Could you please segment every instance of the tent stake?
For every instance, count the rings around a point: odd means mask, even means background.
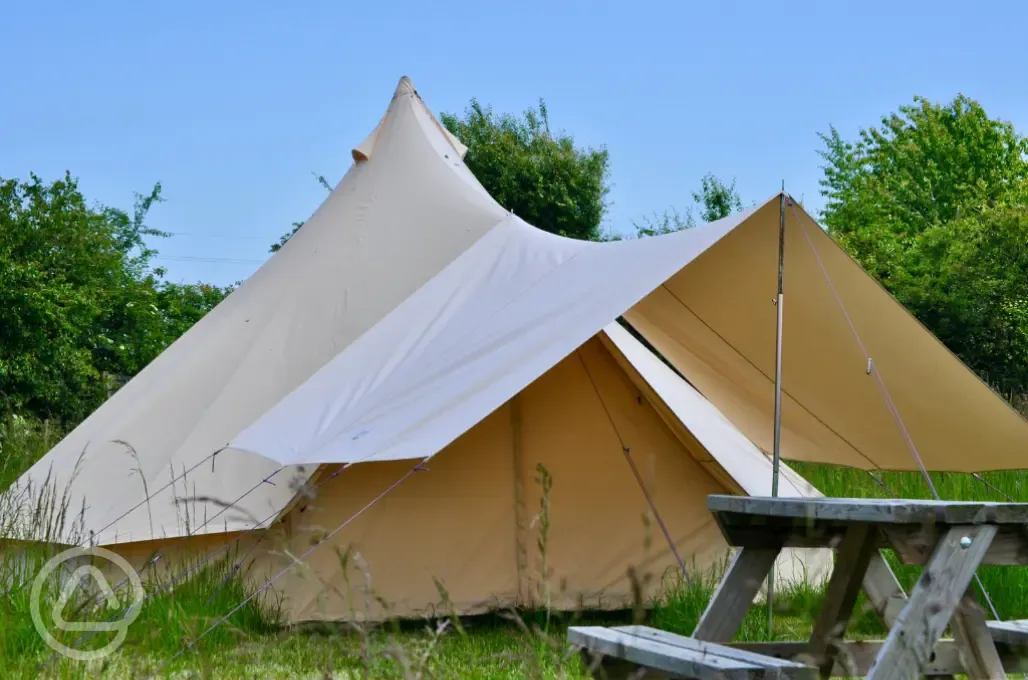
[[[783,306],[785,215],[785,193],[783,179],[780,197],[780,210],[777,295],[775,302],[777,309],[775,390],[772,486],[771,493],[772,497],[778,497],[780,458],[781,420],[782,370]],[[768,635],[770,640],[773,633],[774,581],[775,569],[773,564],[768,576],[767,600],[768,614]]]

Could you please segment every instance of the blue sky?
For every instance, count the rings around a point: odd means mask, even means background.
[[[636,218],[672,207],[686,208],[704,172],[735,179],[746,203],[772,195],[784,180],[788,191],[818,209],[818,133],[833,124],[849,137],[918,94],[943,101],[961,92],[979,100],[989,112],[1028,132],[1028,43],[1024,39],[1028,6],[1018,2],[990,3],[987,12],[964,2],[535,2],[497,3],[483,2],[190,2],[101,2],[7,3],[0,21],[0,177],[57,177],[69,169],[92,200],[129,209],[134,195],[161,181],[166,200],[151,212],[151,225],[176,234],[158,244],[171,280],[231,282],[248,277],[267,256],[268,245],[315,209],[326,193],[311,173],[323,174],[334,184],[350,166],[350,150],[376,125],[401,74],[409,75],[433,111],[461,112],[472,96],[500,111],[519,112],[545,98],[553,126],[571,132],[580,144],[610,149],[613,189],[607,227],[625,231]]]

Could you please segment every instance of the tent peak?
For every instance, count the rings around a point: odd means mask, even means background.
[[[423,113],[422,119],[432,121],[426,127],[426,134],[434,135],[442,134],[448,144],[456,153],[459,158],[463,159],[468,148],[438,121],[421,98],[409,76],[403,75],[398,82],[389,107],[376,127],[364,140],[360,145],[351,150],[351,154],[355,163],[367,162],[371,157],[376,141],[388,118],[400,99],[407,98],[410,105],[416,108]],[[429,131],[433,126],[437,131]]]
[[[375,141],[389,114],[389,111],[392,107],[392,102],[389,107],[376,127],[360,145],[352,149],[351,153],[353,160],[357,163],[369,160]],[[391,101],[394,103],[402,97],[409,96],[420,98],[411,80],[408,76],[402,75],[396,87]]]
[[[403,75],[400,79],[398,84],[394,93],[394,98],[406,95],[413,95],[417,96],[417,92],[409,76]]]

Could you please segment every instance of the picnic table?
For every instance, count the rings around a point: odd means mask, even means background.
[[[712,495],[707,504],[728,543],[738,549],[691,637],[675,635],[643,626],[613,628],[577,627],[569,629],[569,642],[582,648],[589,659],[602,655],[614,660],[600,669],[627,673],[621,677],[763,678],[866,677],[876,680],[965,674],[972,678],[1006,678],[1008,673],[1028,673],[1028,626],[1021,622],[988,622],[971,583],[978,565],[1028,565],[1028,504],[926,501],[894,499],[784,498]],[[782,548],[826,548],[834,549],[838,557],[821,607],[808,642],[733,643],[734,637]],[[861,588],[890,631],[884,641],[846,642],[845,632]],[[902,590],[878,550],[890,547],[903,562],[925,567],[909,595]],[[940,640],[947,627],[954,639]]]

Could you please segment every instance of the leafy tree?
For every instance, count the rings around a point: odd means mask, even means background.
[[[733,179],[730,185],[725,184],[710,172],[701,179],[701,190],[692,194],[694,200],[701,208],[701,217],[704,222],[711,222],[721,219],[741,210],[743,206]]]
[[[676,209],[672,208],[659,214],[655,212],[652,217],[644,217],[641,222],[632,222],[636,233],[635,236],[639,238],[671,233],[691,228],[696,225],[691,209],[687,209],[684,215]]]
[[[820,153],[827,162],[821,186],[828,203],[824,212],[824,223],[862,262],[866,260],[883,279],[889,277],[892,258],[904,252],[925,229],[1002,203],[1018,191],[1028,175],[1028,142],[1008,123],[990,119],[978,103],[961,95],[946,105],[934,104],[921,97],[914,97],[915,104],[900,107],[899,112],[883,117],[879,128],[861,129],[856,143],[844,141],[833,126],[828,135],[819,135],[826,146]]]
[[[1028,198],[1028,142],[1008,123],[990,118],[978,103],[960,94],[947,104],[937,104],[921,98],[882,118],[880,127],[860,130],[856,141],[846,141],[833,127],[823,139],[824,176],[821,191],[827,200],[823,218],[830,233],[869,271],[952,350],[996,388],[1023,392],[1028,386],[1028,252],[1025,247]]]
[[[289,231],[281,236],[278,242],[272,244],[269,248],[269,253],[277,253],[288,241],[305,223],[305,221],[301,221],[299,222],[293,222],[291,231]]]
[[[1025,393],[1028,383],[1028,213],[1022,204],[1016,207],[999,206],[929,228],[922,234],[894,285],[901,299],[942,341],[959,355],[987,381],[1006,395]]]
[[[742,209],[742,201],[736,189],[734,179],[728,186],[710,172],[701,179],[701,189],[691,194],[694,202],[699,209],[702,222],[711,222],[728,216]],[[642,223],[633,223],[637,237],[643,237],[670,233],[694,227],[696,223],[691,206],[682,214],[673,208],[651,218],[644,218]]]
[[[226,292],[218,288],[179,286],[161,281],[164,272],[148,267],[155,252],[146,245],[145,237],[165,235],[145,225],[145,215],[160,198],[161,185],[157,184],[149,195],[138,197],[133,215],[113,208],[88,206],[74,179],[68,176],[49,184],[32,174],[27,182],[0,179],[0,396],[7,407],[72,422],[84,417],[107,397],[112,376],[130,376],[142,368],[180,334],[185,327],[212,307]]]
[[[441,121],[468,149],[464,161],[488,192],[503,206],[534,226],[564,236],[581,239],[597,239],[600,235],[599,227],[608,207],[605,201],[608,191],[608,152],[604,149],[583,149],[575,146],[573,137],[565,133],[557,135],[551,133],[546,105],[541,100],[538,109],[528,109],[521,118],[508,114],[498,115],[472,98],[463,118],[447,113],[442,114]]]

